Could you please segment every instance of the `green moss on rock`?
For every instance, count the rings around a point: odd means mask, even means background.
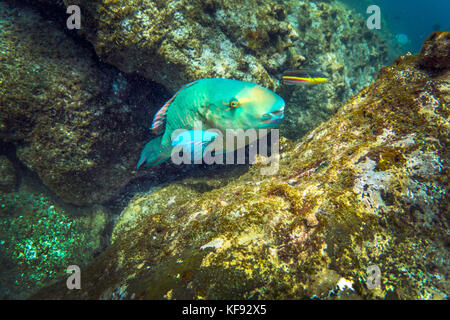
[[[93,254],[98,254],[104,247],[103,233],[107,222],[107,215],[105,209],[99,206],[93,208],[82,216],[74,216],[67,213],[44,195],[25,192],[21,191],[7,194],[0,193],[0,270],[2,274],[0,285],[3,299],[10,299],[25,298],[43,286],[63,277],[67,267],[74,264],[82,267],[92,260]]]

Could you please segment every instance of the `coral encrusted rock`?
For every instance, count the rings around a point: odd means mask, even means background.
[[[117,70],[98,62],[92,49],[82,45],[62,32],[58,26],[46,20],[30,9],[14,7],[0,1],[0,27],[1,31],[0,54],[0,142],[14,143],[20,161],[37,174],[48,187],[67,202],[80,205],[104,202],[109,199],[138,173],[134,170],[142,147],[148,139],[148,130],[138,116],[144,112],[139,108],[152,108],[152,100],[148,98],[151,91],[147,84],[133,83]],[[134,95],[143,99],[137,103],[129,98]],[[134,90],[141,90],[138,95]]]
[[[272,175],[261,175],[262,163],[254,164],[247,173],[220,188],[195,194],[183,183],[155,193],[136,197],[124,212],[135,211],[134,227],[128,226],[115,233],[114,243],[83,271],[83,290],[68,290],[64,282],[53,284],[39,292],[34,298],[125,299],[289,299],[309,298],[338,299],[344,298],[429,299],[445,299],[449,294],[448,241],[449,198],[448,192],[449,126],[449,107],[450,84],[449,77],[435,76],[417,67],[420,56],[408,54],[397,59],[392,65],[381,70],[377,79],[351,99],[330,119],[296,142],[280,141],[281,150],[279,171]]]

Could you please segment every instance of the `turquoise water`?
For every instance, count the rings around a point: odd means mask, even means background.
[[[394,34],[403,34],[407,36],[410,41],[405,45],[405,49],[414,53],[420,51],[421,45],[428,35],[434,31],[439,31],[450,30],[450,1],[446,0],[431,0],[427,1],[419,0],[340,0],[362,14],[366,14],[366,10],[369,5],[377,5],[381,8],[382,24],[382,28],[388,28]]]

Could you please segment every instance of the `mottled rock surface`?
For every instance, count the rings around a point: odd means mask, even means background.
[[[140,74],[158,83],[173,92],[186,83],[203,77],[224,77],[252,81],[281,92],[287,101],[286,118],[281,128],[283,136],[298,138],[332,115],[346,98],[370,80],[387,58],[386,47],[378,35],[367,30],[361,22],[362,17],[349,15],[348,9],[333,2],[313,4],[309,1],[286,5],[274,4],[269,0],[247,2],[214,0],[130,1],[69,1],[43,0],[25,2],[40,9],[60,23],[51,22],[22,7],[15,9],[16,2],[2,2],[2,28],[0,105],[4,111],[0,117],[0,140],[15,143],[19,160],[39,175],[43,182],[67,202],[83,206],[111,200],[132,178],[146,174],[156,181],[155,174],[142,170],[136,173],[134,166],[142,147],[150,138],[147,130],[154,112],[164,101],[165,95],[152,96],[153,87],[132,77],[130,73]],[[329,82],[322,86],[303,88],[281,88],[278,81],[281,72],[290,68],[316,68],[329,73]],[[81,39],[68,37],[65,22],[67,5],[79,5],[82,13],[82,27],[79,33],[95,47],[96,55]],[[122,70],[125,74],[99,62],[96,56]]]
[[[448,229],[449,209],[448,184],[450,83],[447,70],[440,70],[448,76],[435,76],[417,67],[420,56],[406,55],[399,58],[390,66],[382,69],[375,81],[356,95],[331,118],[297,142],[281,141],[281,158],[279,171],[274,175],[261,175],[262,164],[253,165],[248,173],[220,188],[195,194],[189,191],[189,185],[170,186],[155,193],[137,197],[124,212],[131,209],[136,216],[134,228],[129,225],[116,232],[114,243],[83,271],[83,290],[66,290],[65,282],[56,283],[40,291],[35,297],[50,299],[240,299],[293,299],[319,297],[325,299],[356,298],[445,299],[450,291],[448,280],[449,274]],[[380,288],[369,288],[367,268],[375,264],[381,271]]]
[[[420,53],[421,57],[419,64],[424,67],[428,67],[434,69],[446,69],[450,68],[450,59],[449,55],[450,49],[450,30],[445,32],[436,32],[430,35],[425,41],[423,45]]]
[[[10,192],[15,191],[16,187],[17,187],[18,179],[16,171],[12,162],[5,156],[0,156],[0,192]]]
[[[127,73],[137,72],[163,85],[173,92],[188,82],[201,78],[222,77],[253,81],[270,88],[276,87],[272,73],[284,62],[285,57],[272,58],[272,55],[281,55],[284,50],[293,45],[292,41],[297,39],[296,33],[285,20],[286,14],[282,5],[274,5],[268,0],[258,1],[252,0],[245,3],[241,1],[206,0],[181,0],[159,1],[148,0],[126,1],[75,0],[63,2],[67,5],[79,5],[84,19],[81,32],[94,46],[98,55],[103,59]],[[267,66],[271,63],[275,65],[269,71]]]
[[[143,124],[144,119],[151,116],[145,112],[159,106],[161,97],[154,98],[152,94],[153,88],[146,82],[135,81],[111,67],[100,63],[97,59],[93,50],[63,33],[55,23],[46,20],[33,11],[25,8],[18,8],[0,1],[0,28],[1,32],[0,51],[0,141],[14,143],[19,160],[38,175],[47,186],[67,202],[80,205],[104,202],[116,194],[125,184],[138,175],[134,170],[142,147],[149,138],[148,130]]]
[[[149,138],[148,128],[154,111],[167,99],[150,95],[154,88],[99,62],[90,48],[64,34],[65,5],[78,4],[82,11],[82,27],[80,33],[91,42],[100,58],[128,73],[138,73],[174,91],[187,82],[204,77],[225,77],[252,81],[273,89],[279,86],[277,78],[284,69],[314,66],[331,74],[329,83],[319,87],[288,89],[282,92],[288,103],[287,114],[281,133],[292,138],[299,137],[329,117],[352,92],[368,81],[385,60],[386,52],[379,37],[358,26],[357,18],[346,21],[348,10],[341,6],[323,3],[317,6],[305,0],[299,7],[274,5],[269,1],[249,1],[245,6],[239,1],[204,0],[188,1],[59,1],[46,0],[34,2],[25,1],[58,20],[60,24],[53,23],[24,8],[13,8],[14,2],[2,2],[2,35],[1,96],[0,139],[16,144],[18,158],[30,169],[38,173],[43,182],[67,202],[82,205],[105,202],[113,197],[132,179],[145,172],[135,172],[134,167],[142,147]],[[53,12],[50,5],[60,8]],[[339,29],[338,34],[329,30]]]
[[[104,249],[108,242],[105,230],[108,225],[108,210],[100,205],[96,205],[91,208],[80,208],[68,205],[59,201],[53,196],[47,196],[51,193],[41,185],[34,176],[25,175],[17,191],[5,193],[0,192],[0,299],[23,299],[49,283],[58,279],[64,279],[64,270],[70,265],[76,264],[83,268],[91,261],[93,257]]]

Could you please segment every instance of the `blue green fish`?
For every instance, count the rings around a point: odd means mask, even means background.
[[[276,127],[283,120],[285,103],[282,98],[270,90],[253,83],[230,79],[210,78],[212,79],[202,79],[189,83],[176,92],[174,96],[165,103],[155,116],[151,128],[152,132],[159,135],[147,143],[143,149],[137,167],[138,169],[144,162],[148,166],[157,165],[169,159],[174,146],[182,144],[189,150],[193,145],[201,145],[202,149],[215,138],[215,134],[205,130],[216,129],[224,133],[226,129],[267,129]],[[172,140],[172,133],[179,128],[188,130]],[[194,129],[194,124],[199,122],[202,126],[202,132],[198,133]]]

